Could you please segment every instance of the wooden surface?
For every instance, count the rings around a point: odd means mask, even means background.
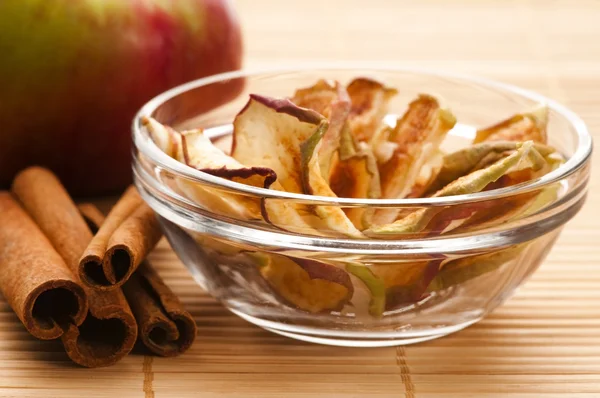
[[[182,298],[199,323],[199,338],[189,353],[177,359],[130,356],[114,367],[96,370],[79,369],[70,364],[58,343],[38,341],[29,336],[5,303],[0,302],[0,396],[35,397],[294,397],[401,397],[417,398],[518,397],[600,397],[600,186],[594,177],[587,205],[566,228],[546,262],[518,294],[482,322],[452,336],[423,344],[401,348],[365,349],[333,348],[302,343],[271,334],[244,322],[202,293],[164,243],[151,257],[169,283]],[[307,0],[294,2],[275,0],[237,0],[246,39],[246,67],[296,66],[317,61],[394,66],[422,66],[490,77],[538,91],[567,104],[584,118],[593,133],[600,133],[600,2],[593,1],[408,1]],[[594,169],[599,170],[600,154],[594,158]]]

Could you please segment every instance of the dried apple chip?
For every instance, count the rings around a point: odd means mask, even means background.
[[[427,196],[431,195],[454,180],[476,170],[484,168],[505,157],[505,152],[514,150],[516,143],[529,140],[534,141],[536,150],[545,158],[556,150],[546,145],[547,107],[541,106],[532,111],[517,115],[494,126],[479,131],[473,145],[444,156],[442,165],[435,178],[430,181],[423,194]],[[496,188],[507,186],[504,182],[521,180],[517,178],[511,178],[504,176],[500,182],[496,184]],[[533,174],[527,179],[536,178]]]
[[[542,156],[537,151],[532,140],[521,144],[517,143],[517,149],[509,155],[486,168],[475,171],[452,182],[432,196],[437,197],[460,195],[474,193],[481,191],[504,175],[510,172],[528,168],[538,168],[537,159]],[[413,234],[423,232],[436,216],[441,215],[447,217],[444,222],[447,226],[451,220],[466,218],[479,208],[475,203],[472,209],[461,207],[447,211],[439,208],[431,207],[418,210],[393,223],[373,227],[363,232],[369,236],[392,239],[400,237],[406,234]]]
[[[430,260],[416,261],[412,263],[399,263],[368,265],[357,263],[348,263],[345,269],[364,283],[371,295],[369,307],[369,312],[372,316],[379,317],[387,310],[392,310],[400,306],[419,301],[423,296],[431,282],[438,273],[442,259],[434,259]]]
[[[426,95],[421,95],[410,104],[407,111],[397,122],[395,127],[389,131],[386,141],[394,143],[396,147],[390,159],[386,162],[380,165],[380,170],[382,189],[383,198],[397,198],[402,197],[409,193],[422,167],[430,156],[436,153],[447,132],[451,130],[456,123],[456,119],[449,110],[442,108],[434,97]]]
[[[528,112],[518,114],[495,125],[477,131],[474,143],[478,143],[486,141],[524,141],[531,140],[537,143],[546,144],[547,138],[548,108],[543,104]]]
[[[187,165],[209,174],[256,187],[269,188],[275,181],[277,177],[273,170],[263,167],[246,167],[217,148],[212,143],[200,130],[196,130],[179,133],[167,126],[163,125],[151,118],[145,118],[141,121],[153,140],[166,154]],[[262,219],[260,201],[251,198],[219,191],[184,179],[177,179],[176,183],[181,192],[190,199],[211,211],[238,218],[251,220]]]
[[[316,133],[322,122],[326,121],[325,117],[312,110],[298,107],[287,99],[275,99],[252,94],[249,101],[241,112],[236,116],[234,123],[232,157],[241,163],[270,168],[277,174],[280,185],[286,192],[303,193],[303,183],[301,173],[301,160],[300,145]]]
[[[432,292],[442,290],[475,278],[482,275],[493,271],[517,257],[525,248],[527,244],[521,244],[509,248],[474,256],[465,257],[445,263],[428,287],[427,291]]]
[[[374,142],[373,146],[381,146],[382,142],[393,143],[395,147],[389,159],[379,165],[382,194],[382,198],[402,198],[410,194],[416,184],[422,168],[432,156],[436,154],[442,141],[457,121],[450,111],[443,109],[435,98],[427,95],[421,95],[410,104],[407,111],[397,122],[395,128],[386,130],[385,137],[378,137],[378,142]],[[382,209],[375,212],[374,223],[383,224],[392,222],[398,217],[398,209]]]
[[[292,98],[292,102],[301,107],[308,108],[313,110],[321,114],[329,120],[329,126],[327,132],[323,135],[321,145],[318,154],[321,173],[327,182],[330,178],[331,166],[334,162],[334,158],[340,144],[340,136],[343,128],[350,113],[351,105],[350,99],[346,90],[339,82],[335,81],[319,80],[315,85],[305,88],[297,90]]]
[[[327,129],[327,125],[325,124],[318,129],[316,133],[301,145],[302,167],[302,171],[304,186],[304,192],[308,194],[322,196],[333,197],[337,197],[327,182],[323,177],[320,171],[318,157],[319,147],[323,143],[322,139]],[[361,238],[365,237],[355,226],[340,207],[336,206],[331,206],[317,205],[314,207],[316,215],[320,218],[319,227],[320,230],[329,230],[338,232],[348,237]]]
[[[546,132],[548,119],[548,109],[544,106],[539,106],[530,112],[516,115],[487,129],[478,130],[473,148],[477,147],[484,148],[487,144],[489,148],[494,145],[504,146],[511,141],[519,141],[530,140],[536,142],[536,149],[544,159],[538,159],[539,163],[544,164],[544,167],[533,169],[527,169],[507,174],[485,189],[493,189],[502,188],[532,180],[546,174],[561,163],[562,159],[552,148],[545,145],[547,138]],[[521,214],[531,202],[536,200],[539,193],[532,192],[503,200],[496,206],[477,212],[460,227],[465,228],[484,227],[492,223],[505,222]],[[499,150],[495,150],[483,157],[475,167],[484,167],[485,162],[489,162],[502,155]],[[540,200],[552,199],[545,194]],[[437,185],[433,184],[431,189],[435,189]],[[438,181],[438,187],[444,181]]]
[[[334,168],[330,181],[331,188],[338,197],[351,198],[367,198],[376,199],[381,197],[381,192],[379,172],[374,154],[372,153],[369,145],[365,143],[358,143],[352,135],[349,128],[345,128],[342,133],[341,142],[339,152],[339,159]],[[373,209],[358,207],[352,208],[345,208],[344,211],[352,223],[360,230],[364,229],[371,225],[371,220],[373,213]]]
[[[271,168],[277,173],[278,181],[270,188],[295,193],[305,193],[323,196],[336,197],[321,174],[318,153],[323,136],[328,130],[329,124],[324,117],[312,110],[298,107],[288,100],[279,100],[252,95],[249,103],[234,121],[234,144],[233,155],[237,160]],[[340,207],[332,206],[314,206],[312,215],[308,207],[288,203],[278,200],[264,199],[264,217],[278,227],[296,232],[305,232],[311,227],[322,233],[355,237],[363,237],[347,218]]]
[[[350,263],[346,265],[346,270],[364,283],[370,293],[371,297],[369,304],[369,312],[372,316],[379,317],[384,313],[386,304],[385,303],[385,296],[386,290],[384,282],[371,271],[369,267],[359,263]]]
[[[375,80],[367,78],[356,78],[346,86],[347,93],[350,97],[352,105],[348,122],[352,133],[358,141],[370,141],[371,137],[382,127],[383,119],[386,115],[388,111],[388,103],[397,93],[396,89],[390,88]]]
[[[343,102],[349,104],[350,100],[344,87],[339,82],[329,80],[321,79],[311,86],[305,88],[297,89],[291,99],[291,101],[299,107],[311,109],[328,118],[331,118],[332,105],[337,102]]]
[[[280,100],[251,94],[250,99],[244,108],[236,117],[234,121],[232,156],[240,162],[273,169],[278,177],[278,181],[271,185],[271,189],[295,193],[303,193],[303,184],[300,145],[314,134],[326,120],[323,116],[312,110],[298,107],[289,100]],[[318,223],[319,219],[304,206],[277,199],[263,199],[262,206],[265,220],[278,227],[292,232],[318,234],[311,226]]]
[[[553,184],[539,191],[534,191],[525,193],[512,197],[501,199],[494,201],[496,204],[474,214],[460,226],[461,232],[468,230],[481,229],[491,225],[496,225],[513,220],[519,217],[524,217],[536,212],[554,202],[558,196],[560,188],[560,184]],[[534,171],[527,169],[513,172],[506,175],[485,189],[492,189],[515,185],[543,175],[558,167],[563,163],[564,159],[555,152],[545,157],[546,165],[538,171]]]
[[[181,134],[169,126],[164,125],[153,118],[148,117],[144,117],[141,122],[143,127],[147,130],[150,137],[157,146],[160,149],[169,156],[181,162],[184,162],[184,160],[181,142]]]
[[[429,188],[430,192],[438,189],[453,179],[465,173],[467,168],[474,170],[484,167],[491,162],[503,156],[503,151],[520,140],[530,140],[536,142],[535,148],[544,159],[537,162],[545,164],[543,168],[522,170],[506,174],[497,181],[485,189],[493,189],[502,188],[532,180],[546,174],[561,163],[562,159],[553,148],[546,146],[546,131],[548,119],[548,109],[544,106],[540,106],[530,112],[516,115],[494,126],[478,131],[474,146],[447,156],[443,167],[436,180]],[[483,227],[492,223],[508,221],[522,213],[532,201],[536,201],[537,193],[531,192],[517,197],[501,200],[497,205],[476,213],[463,224],[461,228]],[[549,195],[544,195],[539,200],[552,200]]]
[[[233,158],[225,154],[219,149],[213,145],[209,138],[204,135],[201,130],[193,130],[181,132],[181,143],[184,161],[187,165],[209,174],[256,187],[268,188],[276,181],[277,176],[273,170],[265,167],[258,167],[254,166],[246,167]]]
[[[266,253],[253,253],[254,257],[259,259],[259,271],[277,294],[287,302],[302,310],[312,313],[341,310],[350,300],[353,294],[353,286],[349,276],[344,270],[330,264],[318,261],[306,259],[298,259],[276,254]]]
[[[505,157],[507,152],[513,151],[517,149],[520,143],[512,141],[494,141],[492,142],[484,142],[472,145],[444,156],[442,161],[442,165],[435,177],[429,184],[427,191],[428,194],[433,194],[448,184],[457,179],[472,172],[486,167]],[[554,148],[539,144],[534,144],[535,149],[541,156],[545,157],[554,152]]]
[[[545,145],[547,142],[548,107],[541,105],[531,111],[516,115],[493,126],[478,131],[474,140],[475,144],[482,142],[511,141],[527,141],[531,140],[540,145]],[[538,151],[545,157],[555,151],[548,146],[549,151],[541,151],[538,145]],[[530,179],[537,177],[532,173],[529,178]]]

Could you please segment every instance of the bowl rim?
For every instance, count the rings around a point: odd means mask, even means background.
[[[574,112],[560,103],[536,92],[513,85],[486,78],[465,74],[450,72],[443,72],[432,69],[407,67],[371,67],[367,65],[345,66],[322,64],[311,66],[304,66],[300,68],[277,68],[245,69],[217,74],[187,82],[161,93],[143,105],[134,117],[132,125],[133,141],[136,148],[153,162],[167,171],[186,179],[240,194],[262,198],[283,199],[301,203],[341,206],[413,207],[430,205],[439,206],[457,205],[502,198],[542,189],[575,173],[588,163],[593,149],[592,138],[584,121]],[[536,102],[544,104],[567,120],[578,136],[578,145],[576,150],[568,160],[558,168],[543,176],[531,181],[503,188],[475,193],[441,197],[382,199],[328,197],[315,195],[301,194],[256,187],[214,176],[188,166],[167,155],[148,137],[143,136],[141,121],[143,117],[149,117],[165,102],[191,90],[204,86],[229,80],[269,74],[275,75],[306,72],[319,70],[328,71],[346,71],[359,70],[363,72],[400,73],[427,75],[432,77],[453,79],[501,91],[507,91]]]

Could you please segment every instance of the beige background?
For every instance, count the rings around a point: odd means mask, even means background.
[[[317,346],[293,341],[263,331],[235,317],[201,292],[164,243],[152,256],[155,264],[191,310],[199,323],[199,339],[191,351],[177,360],[131,356],[111,368],[91,371],[72,367],[57,343],[39,342],[28,335],[5,303],[0,302],[0,396],[39,397],[304,397],[410,397],[425,398],[510,397],[600,397],[600,187],[596,179],[592,179],[587,207],[568,225],[545,263],[520,292],[483,322],[447,338],[407,348],[351,349]],[[298,1],[266,0],[236,0],[245,32],[247,68],[300,66],[318,61],[389,66],[421,66],[481,75],[536,90],[567,104],[584,118],[593,134],[600,134],[600,1],[478,1],[310,0]],[[599,156],[594,157],[594,169],[600,169]]]

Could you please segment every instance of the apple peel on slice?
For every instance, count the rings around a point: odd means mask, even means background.
[[[354,289],[350,278],[347,272],[333,265],[319,261],[308,259],[291,258],[283,255],[262,252],[251,254],[259,267],[259,271],[275,292],[286,302],[299,309],[312,313],[339,311],[349,302],[352,297]]]
[[[517,143],[517,149],[507,156],[486,168],[475,171],[452,182],[437,192],[434,197],[452,196],[475,193],[483,190],[490,184],[496,181],[509,172],[529,168],[541,167],[538,163],[539,158],[543,158],[535,148],[532,140],[524,143]],[[467,218],[479,209],[480,204],[476,203],[467,208],[452,208],[445,212],[443,208],[430,207],[418,210],[391,224],[380,225],[372,227],[364,232],[366,235],[381,238],[394,239],[411,234],[422,233],[437,215],[445,216],[442,222],[446,227],[453,220]]]
[[[347,85],[346,90],[350,98],[352,104],[348,123],[351,131],[355,138],[359,141],[369,142],[376,132],[382,128],[383,120],[388,111],[388,105],[390,101],[398,92],[396,89],[387,87],[382,83],[372,79],[363,77],[354,79]]]

